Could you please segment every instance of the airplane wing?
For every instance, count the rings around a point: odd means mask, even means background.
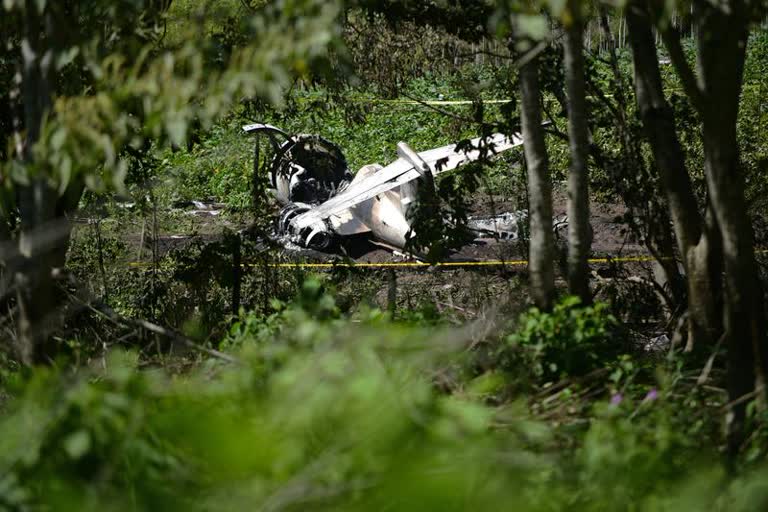
[[[296,228],[301,229],[311,226],[332,216],[341,214],[350,208],[420,177],[420,172],[410,163],[401,157],[387,166],[358,182],[353,181],[346,190],[314,208],[294,218],[291,223]],[[463,164],[479,159],[481,152],[478,148],[466,152],[456,152],[456,143],[418,153],[419,157],[428,165],[433,175],[454,169]],[[502,134],[495,134],[488,138],[476,138],[471,141],[473,147],[489,148],[494,155],[523,144],[520,134],[509,138]]]

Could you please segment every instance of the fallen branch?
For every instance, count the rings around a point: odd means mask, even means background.
[[[201,352],[213,357],[235,364],[240,364],[239,360],[229,355],[219,351],[205,347],[196,343],[180,333],[145,320],[125,318],[120,317],[123,322],[142,328],[146,330],[163,336],[180,343],[190,348]]]
[[[436,304],[439,305],[455,310],[474,317],[477,317],[477,313],[475,312],[462,307],[447,303],[439,301],[435,301]]]
[[[79,302],[92,311],[102,316],[117,325],[129,326],[146,330],[180,343],[192,349],[224,361],[235,364],[239,364],[242,362],[234,357],[214,349],[203,346],[193,341],[179,332],[153,323],[145,320],[129,318],[121,316],[108,306],[102,303],[95,306],[70,293],[71,297]]]

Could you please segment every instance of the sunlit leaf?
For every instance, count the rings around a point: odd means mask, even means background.
[[[86,430],[78,430],[69,435],[63,442],[63,448],[71,459],[78,459],[84,456],[91,448],[91,436]]]

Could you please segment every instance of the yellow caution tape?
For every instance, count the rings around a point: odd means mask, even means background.
[[[498,266],[502,265],[517,266],[527,265],[528,261],[524,260],[503,261],[499,260],[489,260],[487,261],[455,262],[439,262],[435,264],[419,261],[395,262],[365,262],[355,263],[345,262],[315,263],[289,262],[258,264],[246,264],[249,266],[265,266],[287,268],[297,267],[316,268],[350,267],[373,268],[400,267],[453,267],[476,266]]]
[[[385,262],[280,262],[244,263],[241,267],[261,267],[265,266],[273,268],[334,268],[338,267],[345,268],[417,268],[440,267],[482,267],[505,266],[528,266],[529,260],[485,260],[483,261],[458,261],[440,262],[433,264],[421,261]],[[636,255],[634,256],[589,258],[588,263],[593,264],[623,263],[636,262],[648,262],[656,260],[652,255]],[[128,267],[140,268],[152,266],[152,262],[129,262]],[[768,248],[754,251],[758,254],[768,253]]]
[[[364,98],[366,97],[353,97],[348,100],[358,103],[372,103],[402,105],[427,105],[436,106],[443,105],[447,106],[454,105],[470,105],[476,102],[472,100],[424,100],[400,99]],[[513,101],[512,99],[482,99],[482,104],[504,104]],[[762,88],[762,84],[744,84],[742,88],[746,90],[758,88]],[[664,93],[677,92],[684,92],[679,88],[665,88]],[[299,101],[305,101],[313,98],[299,97]],[[545,98],[545,101],[555,101],[555,98]],[[604,97],[612,97],[615,95],[605,93]],[[588,96],[588,98],[594,98],[594,96]]]
[[[471,100],[410,100],[388,99],[354,99],[353,102],[370,103],[395,104],[412,105],[469,105],[475,102]],[[482,100],[482,104],[500,104],[509,103],[512,99],[501,99],[497,100]]]
[[[408,268],[421,267],[480,267],[503,266],[528,266],[529,260],[485,260],[483,261],[472,261],[440,262],[433,264],[420,261],[396,262],[380,262],[376,263],[370,262],[353,263],[349,262],[308,263],[300,262],[288,262],[253,264],[245,264],[248,266],[265,266],[283,268],[323,268],[346,267],[376,268],[397,267],[404,267]],[[589,263],[596,264],[614,262],[645,262],[654,260],[653,256],[630,256],[613,258],[609,257],[588,259]]]

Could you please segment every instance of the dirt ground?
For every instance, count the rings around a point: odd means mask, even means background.
[[[212,243],[221,239],[225,230],[238,231],[247,227],[247,219],[234,219],[221,215],[221,210],[214,206],[209,208],[176,209],[173,214],[188,219],[177,224],[176,228],[159,230],[156,248],[159,257],[173,251],[180,250],[194,242]],[[645,255],[648,251],[633,238],[620,218],[627,210],[623,205],[605,203],[593,200],[591,207],[591,224],[593,231],[592,251],[593,257],[618,257]],[[341,257],[360,263],[381,263],[402,261],[406,259],[405,255],[373,243],[364,235],[355,239],[345,241],[339,254],[325,253],[287,246],[281,257],[290,261],[333,261]],[[527,259],[527,244],[523,241],[483,238],[462,248],[448,259],[454,262],[500,260],[511,262]],[[479,195],[470,214],[481,216],[515,211],[515,203],[505,198]],[[142,235],[138,227],[135,233],[131,231],[123,236],[131,254],[143,253],[146,259],[152,256],[151,238],[149,234]],[[558,219],[567,216],[567,199],[565,193],[556,190],[553,199],[554,218]],[[563,249],[566,245],[567,227],[556,230],[556,243]],[[142,242],[146,248],[142,251],[137,251]]]
[[[644,247],[628,233],[626,225],[618,219],[627,212],[623,205],[602,203],[594,201],[591,205],[591,223],[593,231],[592,253],[594,257],[609,256],[613,258],[642,255],[647,253]],[[527,247],[524,242],[492,239],[484,239],[464,247],[451,257],[451,261],[486,261],[490,260],[519,261],[527,258]],[[508,199],[496,197],[479,196],[476,206],[471,213],[475,215],[492,215],[516,210],[514,203]],[[352,255],[354,260],[361,263],[378,263],[404,259],[384,248],[369,244],[366,250],[358,248]],[[567,213],[567,196],[561,192],[555,192],[553,198],[554,218],[564,218]],[[556,231],[557,244],[562,247],[566,245],[567,227]]]

